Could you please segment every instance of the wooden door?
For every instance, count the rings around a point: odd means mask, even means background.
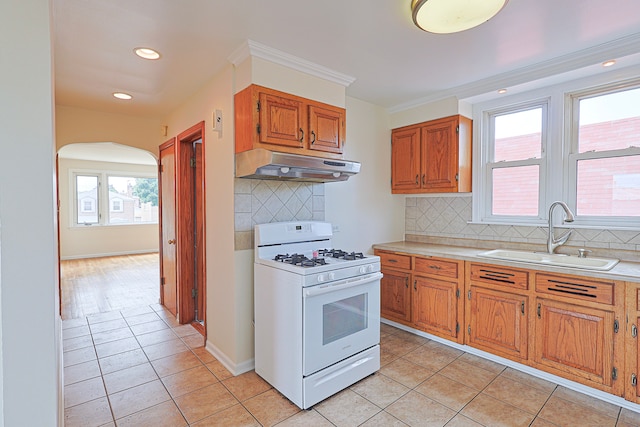
[[[392,149],[391,181],[392,191],[399,193],[405,191],[419,189],[421,180],[420,149],[420,140],[421,136],[419,127],[397,129],[392,132]]]
[[[612,374],[614,355],[614,312],[538,298],[536,311],[535,344],[535,362],[563,373],[567,373],[603,385],[612,386]]]
[[[412,297],[412,306],[413,322],[418,328],[442,337],[450,339],[457,338],[458,334],[457,320],[458,318],[458,302],[456,297],[457,283],[448,282],[432,278],[414,275],[414,293]]]
[[[159,204],[161,213],[160,218],[160,279],[161,283],[160,294],[161,302],[172,314],[177,315],[177,287],[176,234],[176,219],[175,214],[176,210],[175,163],[175,138],[166,142],[160,146],[160,155]]]
[[[411,322],[411,295],[410,282],[411,274],[407,272],[396,271],[384,268],[383,273],[384,277],[381,280],[380,288],[381,294],[381,316],[389,319],[406,323]]]
[[[331,109],[316,105],[309,105],[309,135],[308,137],[310,149],[325,152],[342,153],[345,136],[345,114],[343,109]]]
[[[260,118],[259,131],[260,142],[298,148],[303,148],[307,137],[304,133],[305,131],[303,103],[296,99],[288,98],[268,93],[260,93],[259,98],[259,114]]]
[[[471,285],[469,289],[470,305],[470,314],[468,334],[469,344],[492,353],[514,359],[527,359],[528,350],[527,305],[527,296],[492,290]]]
[[[456,176],[458,169],[457,165],[458,149],[457,119],[453,118],[447,118],[449,119],[437,120],[422,128],[422,162],[423,168],[422,187],[433,191],[442,192],[457,192],[457,187]]]

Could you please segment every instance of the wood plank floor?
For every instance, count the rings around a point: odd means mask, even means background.
[[[146,306],[159,302],[159,257],[157,253],[83,259],[61,261],[61,285],[62,319],[70,319],[84,317],[88,315],[136,307]]]

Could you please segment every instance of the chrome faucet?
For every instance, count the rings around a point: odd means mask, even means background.
[[[553,225],[553,212],[554,208],[558,205],[562,207],[565,213],[565,218],[564,216],[563,222],[574,222],[574,216],[568,206],[563,201],[557,201],[552,203],[549,209],[548,220],[548,230],[547,249],[549,254],[553,254],[555,252],[556,248],[566,243],[571,234],[573,230],[569,230],[557,238],[554,236]]]

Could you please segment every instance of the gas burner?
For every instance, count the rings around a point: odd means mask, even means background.
[[[322,249],[318,251],[318,254],[325,257],[329,257],[347,260],[353,260],[366,258],[365,257],[362,252],[348,252],[338,249]]]
[[[322,258],[309,258],[304,255],[300,254],[291,254],[293,255],[285,254],[278,254],[273,260],[302,267],[312,267],[326,264],[326,260]]]

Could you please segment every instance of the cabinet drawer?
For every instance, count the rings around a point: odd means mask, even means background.
[[[488,265],[472,263],[470,269],[470,280],[473,282],[501,286],[509,288],[528,289],[528,272],[494,265]]]
[[[547,274],[536,274],[536,291],[544,294],[564,296],[569,298],[595,302],[612,305],[614,300],[614,282],[606,281],[599,281],[567,276],[559,276]]]
[[[407,255],[402,255],[393,253],[379,252],[378,255],[380,256],[381,266],[409,270],[411,269],[411,256]]]
[[[458,278],[458,263],[454,262],[429,258],[415,257],[415,264],[414,268],[416,272],[430,274],[452,278]]]

